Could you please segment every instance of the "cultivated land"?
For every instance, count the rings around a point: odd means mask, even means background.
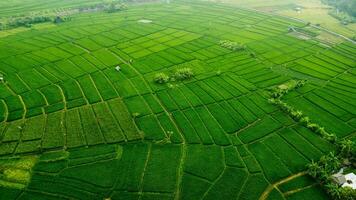
[[[313,24],[317,24],[324,28],[326,28],[331,31],[341,34],[347,37],[352,38],[356,36],[356,23],[351,23],[346,25],[337,19],[327,13],[331,10],[331,7],[326,5],[319,0],[225,0],[224,2],[238,6],[250,8],[281,15],[290,17],[302,20]],[[320,37],[330,37],[329,35],[321,34]],[[211,1],[220,2],[217,0],[209,0]],[[300,8],[300,10],[296,10],[296,8]]]
[[[327,195],[313,179],[306,175],[306,164],[335,149],[334,145],[294,120],[282,110],[269,102],[269,89],[292,80],[306,80],[305,84],[283,96],[283,100],[338,137],[356,140],[356,45],[346,41],[335,43],[318,39],[318,32],[303,23],[276,16],[214,3],[196,3],[175,2],[169,4],[159,3],[128,6],[127,10],[114,13],[98,12],[75,14],[71,21],[58,24],[36,25],[29,29],[14,31],[0,39],[0,69],[5,81],[0,84],[0,199],[227,199],[328,199]],[[158,84],[154,82],[155,74],[162,72],[168,74],[185,67],[191,68],[195,74],[192,79]],[[236,51],[220,46],[222,40],[242,43],[246,49]],[[143,18],[152,23],[142,23]]]

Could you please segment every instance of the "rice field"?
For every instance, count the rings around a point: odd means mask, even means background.
[[[305,173],[307,164],[334,150],[335,145],[306,128],[276,106],[268,102],[270,88],[294,80],[306,80],[306,85],[288,93],[283,99],[339,138],[347,138],[356,142],[356,45],[346,41],[335,44],[324,43],[311,34],[305,39],[290,33],[290,27],[308,32],[308,24],[281,17],[217,3],[176,1],[169,3],[149,3],[129,5],[127,10],[113,13],[100,12],[76,13],[70,21],[45,28],[32,28],[0,38],[0,75],[4,79],[0,84],[0,199],[138,199],[142,200],[159,199],[289,199],[328,199],[327,194],[315,181]],[[171,80],[163,84],[155,83],[154,78],[158,73],[173,74],[178,70],[189,67],[194,73],[194,77],[186,80]],[[244,50],[234,51],[219,44],[224,40],[243,44]]]

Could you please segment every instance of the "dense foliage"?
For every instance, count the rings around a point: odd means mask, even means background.
[[[8,22],[7,26],[10,28],[21,27],[19,26],[29,27],[33,24],[43,23],[45,22],[49,22],[53,20],[54,19],[48,16],[29,16],[27,17],[23,17],[12,19]]]
[[[194,75],[194,73],[192,69],[188,67],[184,67],[176,70],[172,73],[170,75],[166,75],[166,74],[162,72],[155,74],[154,78],[154,82],[161,84],[166,83],[170,81],[172,82],[177,81],[182,81],[191,79]]]
[[[354,142],[347,139],[338,139],[335,134],[326,132],[325,128],[316,123],[312,123],[308,116],[306,116],[300,111],[296,110],[291,106],[281,100],[282,97],[292,90],[302,87],[305,83],[305,81],[290,81],[286,83],[278,86],[271,89],[271,97],[270,102],[281,107],[281,109],[290,115],[295,121],[299,122],[315,133],[319,134],[323,138],[336,145],[336,152],[332,151],[327,154],[322,156],[318,162],[313,161],[307,165],[309,175],[316,179],[334,199],[341,200],[351,200],[356,198],[356,191],[347,187],[345,188],[337,185],[332,178],[333,174],[338,172],[343,167],[347,168],[351,166],[352,170],[356,162],[356,151]]]
[[[245,50],[246,48],[246,46],[240,43],[235,42],[227,40],[221,40],[220,42],[219,40],[219,45],[222,47],[229,49],[233,51],[238,51]]]
[[[155,75],[154,80],[155,82],[161,84],[165,83],[169,81],[169,76],[164,73],[159,73]]]
[[[348,138],[354,140],[356,128],[355,93],[355,45],[349,42],[327,46],[317,38],[301,39],[287,32],[289,26],[304,29],[305,23],[269,14],[209,2],[185,1],[173,1],[169,3],[137,4],[122,12],[107,13],[94,7],[72,15],[72,21],[58,25],[46,24],[28,29],[24,28],[0,32],[0,70],[6,80],[0,86],[0,199],[133,199],[138,200],[229,199],[327,199],[327,195],[311,177],[305,173],[307,164],[333,151],[348,155],[350,142],[343,142],[339,151],[339,138]],[[234,51],[219,45],[220,40],[236,41],[247,46],[245,50]],[[276,105],[268,103],[269,87],[280,86],[271,90]],[[28,169],[22,166],[28,156],[34,162]],[[98,1],[86,0],[82,7],[88,7]],[[59,7],[64,7],[67,0],[56,1]],[[10,160],[20,161],[6,166]],[[39,8],[43,5],[33,4]]]
[[[356,22],[356,1],[354,0],[323,0],[324,3],[334,7],[330,12],[329,10],[329,14],[335,18],[341,21],[343,24],[354,23]]]
[[[356,1],[354,0],[321,0],[325,3],[335,7],[341,11],[348,13],[351,16],[356,17]]]
[[[190,68],[184,67],[186,68],[177,69],[174,74],[173,77],[175,80],[179,80],[180,81],[189,79],[193,77],[194,75],[193,70]]]

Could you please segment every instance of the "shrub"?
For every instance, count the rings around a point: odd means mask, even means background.
[[[132,117],[135,118],[139,117],[141,114],[137,112],[133,112],[135,113],[132,113]]]
[[[354,146],[354,142],[350,140],[344,139],[340,141],[339,141],[337,146],[338,148],[338,150],[342,156],[348,157],[349,156],[352,154],[353,146]]]
[[[301,123],[306,126],[310,123],[310,121],[309,117],[302,117],[300,120]]]
[[[155,75],[154,80],[155,82],[161,84],[165,83],[169,81],[169,76],[164,73],[159,73]]]
[[[350,187],[343,187],[341,188],[340,189],[340,199],[347,200],[352,200],[356,199],[356,190],[355,190]]]
[[[222,47],[229,49],[233,51],[238,51],[247,49],[246,48],[246,46],[242,44],[239,43],[226,40],[223,40],[219,42],[219,45]]]
[[[180,69],[179,69],[175,72],[173,77],[174,77],[175,80],[184,80],[192,78],[194,75],[194,74],[191,68],[182,68]]]
[[[109,13],[112,13],[124,10],[128,9],[127,8],[127,6],[125,4],[121,3],[115,3],[113,2],[108,5],[105,5],[105,9],[104,10]]]
[[[36,24],[41,23],[48,22],[52,21],[52,18],[48,16],[27,16],[25,17],[21,17],[12,19],[8,22],[7,26],[11,28],[14,28],[22,26],[25,27],[31,27],[32,24]]]
[[[291,114],[292,118],[296,120],[297,121],[301,121],[299,120],[303,117],[303,113],[300,111],[293,111],[289,114]]]
[[[307,125],[307,129],[308,127],[311,131],[315,132],[318,128],[319,126],[317,124],[313,123],[308,123]]]

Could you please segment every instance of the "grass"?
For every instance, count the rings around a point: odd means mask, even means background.
[[[257,199],[261,198],[278,199],[302,199],[311,194],[316,199],[325,199],[325,194],[314,185],[314,181],[297,178],[272,189],[277,183],[304,171],[306,163],[318,159],[327,152],[335,150],[335,146],[311,131],[268,102],[270,89],[282,84],[280,89],[289,91],[282,99],[340,138],[355,140],[355,83],[355,45],[344,40],[322,39],[330,35],[303,23],[267,13],[219,3],[194,1],[189,3],[177,1],[169,3],[128,4],[128,10],[113,13],[101,12],[76,13],[71,16],[72,20],[59,24],[37,24],[30,28],[17,28],[0,32],[0,72],[6,81],[0,83],[0,190],[11,199],[47,199],[53,198],[70,199],[114,199],[118,198],[147,199]],[[46,9],[48,12],[85,5],[90,2],[84,0],[40,3],[27,0],[21,6],[14,6],[18,1],[8,5],[0,4],[0,16],[7,17],[17,8],[19,14]],[[255,1],[243,1],[243,5],[277,13],[292,10],[295,1]],[[28,155],[39,157],[38,161],[25,169],[8,161],[9,157],[24,160]],[[297,82],[294,80],[307,80],[306,84],[292,91]],[[289,30],[292,25],[298,32],[292,34]],[[142,19],[149,19],[152,23],[140,23]],[[9,163],[13,168],[3,167],[2,163]]]

